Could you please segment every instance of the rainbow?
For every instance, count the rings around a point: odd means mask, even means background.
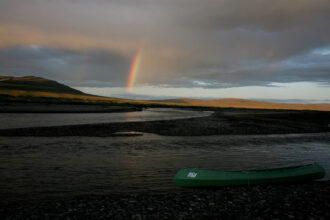
[[[138,50],[135,55],[133,59],[129,74],[126,88],[127,92],[130,92],[135,81],[136,76],[138,72],[139,67],[142,55],[142,50]]]

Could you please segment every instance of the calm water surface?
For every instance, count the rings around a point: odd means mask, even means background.
[[[92,137],[58,137],[54,138],[34,137],[0,137],[0,197],[10,199],[24,198],[33,199],[40,199],[88,194],[95,194],[150,191],[157,192],[165,192],[182,190],[174,185],[173,180],[174,175],[180,168],[187,167],[228,170],[245,169],[260,169],[294,165],[300,165],[314,162],[318,162],[324,166],[328,176],[324,179],[329,179],[330,169],[330,133],[321,133],[318,134],[264,135],[239,136],[177,137],[168,137],[149,134],[138,137],[110,137],[106,138]]]
[[[208,116],[213,113],[210,111],[199,111],[187,110],[168,108],[150,108],[142,111],[132,112],[108,113],[0,113],[0,129],[22,128],[27,127],[34,127],[55,126],[66,125],[89,124],[123,122],[143,121],[166,120],[179,119],[195,117],[201,117]]]

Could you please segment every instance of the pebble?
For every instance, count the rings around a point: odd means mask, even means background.
[[[273,185],[262,187],[263,186],[235,187],[229,187],[210,190],[197,189],[187,192],[184,191],[176,193],[160,194],[143,194],[133,195],[127,194],[98,196],[90,197],[86,196],[78,199],[73,198],[67,201],[41,202],[38,204],[23,204],[20,206],[1,206],[0,213],[0,219],[132,219],[136,220],[149,219],[192,219],[263,219],[330,219],[330,212],[329,208],[330,200],[330,181],[306,184]]]

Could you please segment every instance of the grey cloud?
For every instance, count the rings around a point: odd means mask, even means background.
[[[233,65],[219,65],[208,63],[197,66],[188,74],[182,77],[179,77],[167,84],[166,87],[179,87],[183,85],[187,87],[219,88],[223,88],[245,86],[272,86],[271,83],[276,82],[283,83],[309,81],[321,83],[324,85],[330,85],[330,54],[325,54],[315,53],[312,51],[301,55],[278,61],[264,60],[243,60]]]
[[[201,79],[205,78],[215,82],[226,82],[230,88],[230,86],[262,85],[266,85],[272,82],[299,82],[304,81],[321,82],[326,84],[330,84],[330,54],[323,55],[310,52],[308,53],[277,62],[267,61],[237,63],[235,68],[232,67],[225,69],[213,67],[211,72],[204,74],[208,76],[196,75],[194,76]],[[200,72],[207,72],[207,70],[200,69]]]
[[[37,52],[33,52],[29,47],[15,48],[15,61],[1,55],[1,70],[16,73],[31,71],[49,76],[70,80],[78,86],[83,85],[103,86],[108,80],[110,85],[124,85],[131,58],[129,54],[133,54],[137,46],[143,44],[145,51],[149,50],[143,57],[142,66],[137,83],[141,84],[212,88],[254,85],[267,85],[272,82],[312,81],[330,83],[330,72],[329,56],[313,55],[312,51],[319,48],[330,48],[330,0],[243,0],[170,0],[166,1],[160,0],[72,0],[68,1],[60,0],[43,1],[39,0],[1,0],[0,5],[0,22],[33,27],[42,32],[49,33],[48,37],[52,40],[52,33],[75,34],[96,41],[101,38],[111,42],[124,42],[122,47],[104,50],[97,49],[89,50],[51,49],[46,45]],[[73,75],[85,79],[75,83]],[[64,44],[60,48],[70,48],[70,43]],[[124,45],[130,49],[124,51]],[[7,67],[14,62],[15,66]]]
[[[0,52],[0,75],[18,76],[29,75],[35,75],[62,81],[66,81],[73,82],[72,85],[95,86],[104,86],[125,85],[130,63],[130,59],[116,53],[112,53],[108,51],[75,51],[33,46],[27,47],[16,47],[1,49]]]
[[[316,0],[312,1],[308,0],[293,0],[289,1],[285,0],[278,0],[274,1],[264,0],[246,0],[242,1],[238,0],[221,0],[219,1],[206,1],[210,4],[205,4],[205,1],[200,1],[195,2],[195,6],[193,12],[187,10],[182,19],[188,23],[189,23],[207,28],[212,28],[216,27],[220,29],[225,28],[223,29],[242,27],[253,27],[257,29],[272,30],[276,30],[292,28],[298,28],[315,25],[329,18],[330,10],[330,5],[328,0]]]

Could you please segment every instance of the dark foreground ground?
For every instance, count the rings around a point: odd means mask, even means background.
[[[328,180],[327,182],[317,182],[294,184],[233,187],[226,187],[215,189],[193,189],[178,193],[160,194],[130,194],[78,197],[74,199],[63,201],[50,201],[37,204],[13,205],[0,208],[0,216],[4,219],[311,219],[330,219],[330,184]]]
[[[55,201],[42,201],[29,204],[5,204],[0,206],[0,219],[7,219],[312,219],[330,219],[330,181],[317,182],[293,184],[233,187],[227,187],[215,189],[202,189],[180,190],[176,193],[156,194],[145,193],[135,194],[116,194],[97,196],[87,196]],[[275,134],[321,132],[329,132],[330,112],[302,111],[250,110],[228,109],[214,109],[215,113],[209,117],[164,121],[114,123],[89,125],[62,126],[42,128],[31,128],[0,130],[0,136],[114,136],[114,132],[129,131],[145,132],[173,136],[188,136],[234,134]]]
[[[235,135],[258,134],[277,134],[300,133],[330,132],[330,112],[308,111],[269,110],[228,109],[211,109],[215,111],[211,116],[205,117],[186,119],[159,121],[136,122],[116,123],[94,124],[65,126],[61,126],[42,128],[28,128],[0,130],[0,136],[99,136],[103,137],[112,136],[116,136],[112,133],[126,131],[134,131],[158,134],[168,136],[190,136],[221,135],[226,134]]]

